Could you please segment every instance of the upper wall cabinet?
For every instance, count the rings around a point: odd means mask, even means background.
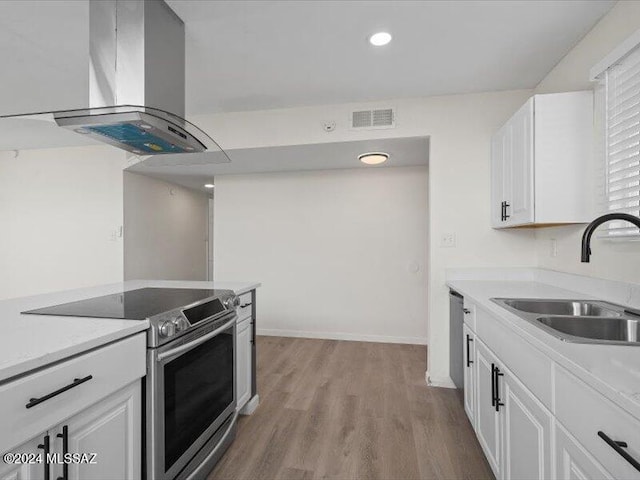
[[[491,202],[492,226],[498,228],[521,226],[539,226],[590,222],[593,217],[596,192],[593,182],[593,93],[588,91],[534,95],[493,135],[491,156],[492,186]]]

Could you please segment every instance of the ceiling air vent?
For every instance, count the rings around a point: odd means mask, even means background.
[[[391,128],[395,127],[395,111],[391,108],[386,109],[366,110],[352,112],[351,125],[353,129],[370,129]]]

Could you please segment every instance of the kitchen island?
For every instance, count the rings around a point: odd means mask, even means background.
[[[254,339],[255,325],[255,290],[261,284],[253,282],[157,281],[140,280],[2,301],[0,305],[0,323],[4,331],[0,341],[0,406],[3,412],[0,422],[0,452],[18,455],[17,460],[26,455],[37,459],[30,463],[7,460],[0,464],[0,477],[52,478],[140,478],[142,469],[142,379],[147,373],[147,330],[150,325],[147,319],[137,320],[24,314],[20,312],[147,288],[168,288],[232,290],[239,298],[237,328],[244,336],[238,335],[235,364],[238,387],[243,393],[242,403],[237,404],[242,413],[251,413],[258,402],[252,368],[255,363]],[[96,453],[96,464],[63,465],[41,460],[49,454],[61,454],[84,451]]]

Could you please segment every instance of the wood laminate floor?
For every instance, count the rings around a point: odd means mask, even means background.
[[[240,417],[237,438],[211,474],[208,480],[231,479],[239,480],[338,479],[494,479],[465,414],[459,394],[453,390],[426,386],[424,376],[426,360],[425,346],[275,337],[258,337],[258,389],[261,404],[252,416]]]

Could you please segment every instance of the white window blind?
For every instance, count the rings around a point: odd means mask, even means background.
[[[605,148],[604,209],[605,213],[622,212],[640,216],[640,47],[637,47],[628,55],[605,71],[604,77],[605,97]],[[609,222],[606,236],[610,238],[629,237],[636,237],[640,235],[639,229],[628,223],[624,222]]]

